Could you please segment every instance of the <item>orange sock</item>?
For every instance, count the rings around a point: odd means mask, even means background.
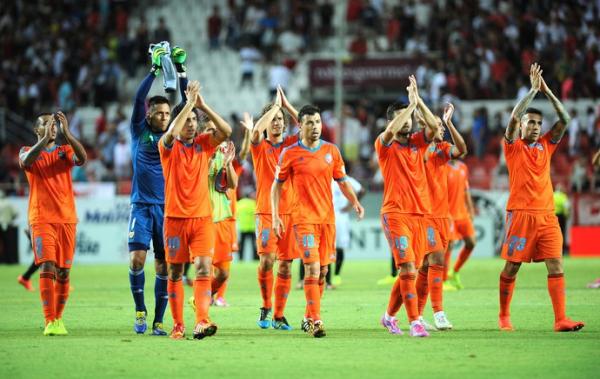
[[[54,272],[46,272],[42,271],[40,274],[39,285],[40,289],[40,293],[43,309],[46,324],[56,319],[56,313],[55,290],[54,281],[56,276]]]
[[[552,302],[554,312],[555,316],[555,323],[566,318],[565,285],[564,274],[552,274],[548,276],[548,289]]]
[[[446,281],[447,279],[449,267],[451,263],[451,256],[452,251],[451,247],[448,247],[445,253],[444,258],[444,266],[443,281]]]
[[[387,312],[388,315],[393,317],[396,315],[403,303],[401,287],[401,280],[400,276],[397,276],[396,280],[392,288],[388,305]]]
[[[309,317],[315,321],[320,319],[320,299],[319,284],[319,280],[316,278],[305,277],[304,282],[304,291],[308,309]]]
[[[228,284],[228,280],[224,281],[226,282],[223,282],[216,293],[216,298],[225,298],[225,294],[227,289]]]
[[[510,317],[510,304],[512,297],[515,285],[516,277],[510,277],[506,276],[502,273],[500,276],[499,294],[500,304],[500,310],[499,317]]]
[[[274,317],[279,318],[283,317],[286,304],[291,284],[291,276],[278,273],[275,283]]]
[[[470,256],[473,249],[471,248],[469,249],[465,247],[461,250],[453,269],[454,272],[458,272]]]
[[[424,308],[427,302],[428,292],[429,291],[428,286],[428,271],[422,272],[424,271],[419,270],[418,273],[415,286],[416,286],[416,290],[418,302],[417,301],[418,313],[421,317],[422,316]]]
[[[210,277],[197,277],[194,281],[194,293],[196,309],[196,323],[209,320],[208,314],[212,296],[211,288]]]
[[[258,279],[261,295],[263,302],[263,307],[269,309],[272,307],[272,303],[271,299],[272,297],[273,281],[273,275],[272,271],[262,272],[259,267],[258,272]]]
[[[167,288],[169,299],[169,304],[173,319],[175,324],[183,324],[183,311],[184,291],[182,279],[175,281],[168,279]]]
[[[406,310],[409,322],[417,320],[419,315],[418,312],[417,299],[415,281],[415,274],[404,274],[400,276],[400,283],[402,294],[402,298],[405,305]]]
[[[434,312],[443,311],[443,282],[444,266],[438,265],[432,265],[429,267],[428,278],[428,286],[430,294],[431,304]]]
[[[57,278],[57,281],[55,283],[55,297],[56,303],[55,307],[56,317],[58,319],[62,318],[62,314],[66,304],[69,294],[69,290],[70,286],[69,282],[69,278],[63,279]]]

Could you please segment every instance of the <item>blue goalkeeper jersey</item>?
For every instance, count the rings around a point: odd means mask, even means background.
[[[150,72],[142,82],[136,94],[131,120],[131,150],[133,173],[131,196],[131,203],[160,204],[164,204],[164,180],[158,147],[158,143],[164,132],[153,132],[149,124],[146,120],[145,100],[151,88],[155,75]],[[180,89],[182,94],[187,85],[187,79],[180,77]],[[183,102],[185,102],[185,95],[183,95]]]

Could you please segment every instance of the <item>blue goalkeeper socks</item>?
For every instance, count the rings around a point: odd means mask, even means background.
[[[168,280],[167,276],[156,275],[154,291],[155,293],[155,315],[154,322],[158,322],[162,323],[164,315],[168,302],[167,282]]]
[[[129,276],[130,286],[133,297],[135,304],[136,311],[146,311],[144,299],[144,292],[145,280],[144,269],[136,271],[129,269]]]

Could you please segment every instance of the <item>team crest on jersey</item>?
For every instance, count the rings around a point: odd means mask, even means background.
[[[329,153],[328,152],[325,156],[325,161],[329,164],[331,164],[333,160],[333,158],[331,154]]]
[[[195,147],[195,149],[197,153],[201,153],[202,151],[202,146],[200,144],[196,144]]]
[[[64,159],[66,156],[66,152],[62,150],[61,149],[58,153],[58,157],[61,159]]]

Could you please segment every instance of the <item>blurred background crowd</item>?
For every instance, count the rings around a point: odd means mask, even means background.
[[[342,2],[326,0],[228,0],[179,3],[203,8],[189,15],[189,23],[201,24],[202,34],[190,36],[189,42],[173,40],[175,31],[187,28],[174,22],[164,13],[154,15],[151,9],[163,7],[168,2],[103,0],[89,1],[20,0],[0,3],[0,50],[2,54],[0,77],[0,185],[8,194],[24,194],[26,180],[18,167],[17,148],[36,142],[30,128],[37,112],[60,109],[68,114],[72,131],[84,141],[90,160],[86,167],[74,169],[74,181],[116,181],[119,193],[128,194],[131,171],[129,112],[135,88],[150,67],[147,51],[149,43],[168,40],[199,56],[200,64],[211,56],[235,57],[233,81],[221,85],[267,96],[279,84],[292,94],[291,99],[297,106],[314,101],[323,108],[324,138],[339,143],[351,174],[374,190],[382,187],[372,143],[385,125],[385,107],[405,95],[402,87],[390,98],[364,96],[346,101],[338,118],[333,111],[332,100],[316,101],[307,85],[306,60],[329,56],[343,26],[346,62],[393,56],[414,57],[419,63],[415,73],[424,98],[439,115],[446,101],[457,105],[456,122],[467,141],[470,153],[466,160],[473,186],[485,189],[507,189],[507,171],[502,159],[501,140],[512,107],[529,89],[528,73],[531,62],[540,62],[545,80],[561,100],[566,101],[573,120],[553,162],[554,179],[570,191],[591,193],[600,189],[600,173],[590,165],[591,156],[600,145],[600,62],[600,1],[453,0],[349,0]],[[237,127],[242,112],[258,113],[261,108],[229,110],[217,108]],[[245,170],[241,192],[252,193],[252,168],[250,159],[244,163]],[[555,120],[553,113],[545,113],[548,124]],[[241,132],[233,138],[240,143]]]

